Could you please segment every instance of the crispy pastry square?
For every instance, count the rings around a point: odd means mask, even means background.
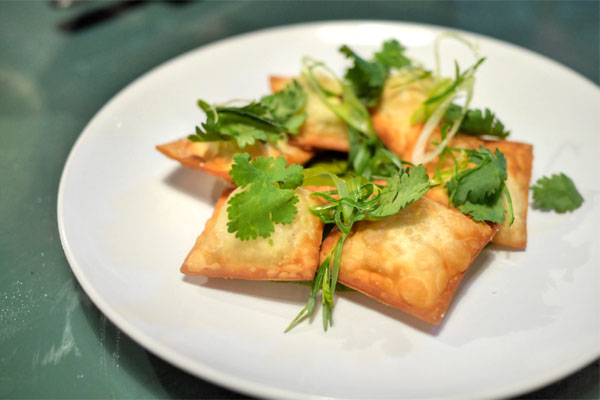
[[[367,221],[359,222],[344,244],[339,275],[339,281],[379,301],[407,312],[428,322],[436,324],[441,321],[456,289],[465,272],[474,259],[494,235],[496,228],[484,223],[478,223],[457,211],[425,198],[421,198],[397,214],[378,221]],[[321,261],[326,257],[340,236],[340,231],[335,230],[322,242]]]
[[[296,163],[302,164],[308,161],[314,154],[314,153],[289,144],[283,141],[279,141],[275,146],[269,143],[260,143],[240,149],[234,142],[193,142],[186,138],[183,138],[176,141],[157,146],[158,150],[168,157],[180,162],[184,166],[200,170],[219,177],[231,182],[231,178],[229,172],[233,163],[233,156],[238,153],[243,152],[249,153],[253,158],[258,156],[273,157],[284,157],[288,164]]]
[[[493,152],[496,148],[503,153],[507,162],[507,171],[508,177],[506,183],[511,196],[515,219],[511,226],[507,217],[493,239],[494,243],[522,249],[526,248],[527,240],[527,219],[529,188],[533,158],[533,148],[530,144],[503,140],[484,140],[474,137],[463,135],[457,135],[450,141],[449,146],[470,149],[476,149],[482,146],[489,149]],[[439,187],[430,190],[425,196],[446,205],[449,201],[446,188]],[[426,165],[430,176],[435,171],[438,161],[434,160]],[[434,148],[429,146],[428,151]]]
[[[217,203],[213,216],[207,221],[204,232],[200,235],[181,268],[181,272],[185,274],[227,278],[237,278],[253,280],[266,280],[293,281],[312,280],[318,265],[323,223],[307,209],[314,204],[307,191],[301,188],[296,190],[299,200],[297,204],[298,213],[291,224],[275,224],[275,230],[270,237],[243,241],[227,230],[228,217],[226,207],[228,199],[242,189],[225,191]]]
[[[392,76],[386,82],[379,103],[372,113],[372,121],[376,133],[388,148],[401,157],[405,157],[408,149],[414,145],[422,129],[422,124],[412,125],[411,120],[412,116],[428,97],[427,91],[432,85],[431,79],[423,79],[416,81],[411,73],[405,71]]]
[[[347,152],[349,149],[346,124],[333,113],[319,98],[314,92],[307,88],[306,84],[302,78],[297,79],[303,86],[307,93],[307,101],[306,108],[307,118],[297,135],[290,135],[290,142],[298,146],[305,148],[314,148]],[[271,76],[270,81],[271,91],[277,92],[285,88],[286,85],[291,82],[293,78],[276,76]],[[322,79],[321,84],[327,86],[328,82]]]
[[[407,161],[411,161],[413,149],[420,134],[422,128],[421,124],[411,125],[411,116],[427,98],[426,89],[428,83],[427,79],[401,87],[395,80],[403,79],[400,75],[396,75],[386,82],[380,103],[374,111],[372,118],[377,135],[395,154]],[[497,140],[491,141],[458,134],[451,140],[449,146],[476,149],[481,145],[493,151],[497,148],[504,153],[507,163],[507,170],[508,174],[507,185],[512,197],[515,220],[510,227],[507,219],[493,240],[494,243],[522,249],[526,247],[527,239],[526,223],[528,206],[528,194],[533,158],[533,147],[529,144],[509,141]],[[443,204],[448,205],[448,197],[445,188],[434,188],[428,192],[426,196]],[[439,160],[435,159],[427,165],[430,176],[435,169]],[[438,132],[432,136],[431,141],[440,142],[440,136]],[[433,146],[430,142],[426,151],[433,151]]]

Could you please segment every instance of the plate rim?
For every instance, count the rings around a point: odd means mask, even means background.
[[[326,26],[334,28],[357,23],[386,25],[398,28],[424,28],[435,32],[452,31],[509,48],[513,51],[534,57],[541,62],[549,63],[595,90],[596,95],[600,95],[600,88],[592,81],[571,68],[547,56],[513,43],[482,34],[445,26],[406,21],[363,19],[346,19],[342,20],[326,20],[277,25],[233,35],[210,42],[184,52],[151,68],[121,88],[99,109],[84,127],[71,148],[61,173],[57,196],[57,218],[60,241],[70,267],[80,286],[102,313],[116,326],[147,351],[177,367],[199,378],[235,391],[251,395],[273,398],[314,399],[323,399],[332,397],[295,391],[258,383],[254,381],[221,371],[186,355],[181,354],[141,331],[125,319],[104,300],[87,278],[72,249],[65,224],[64,213],[65,190],[75,156],[91,131],[91,127],[107,113],[118,100],[151,76],[160,74],[163,70],[198,52],[205,51],[213,47],[220,47],[239,40],[266,35],[272,35],[282,31],[313,29]],[[507,397],[526,393],[551,384],[581,369],[600,357],[600,342],[595,349],[584,357],[573,357],[570,361],[552,369],[534,379],[528,377],[498,389],[478,392],[474,397]]]

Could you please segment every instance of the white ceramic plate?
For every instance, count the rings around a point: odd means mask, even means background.
[[[242,392],[274,398],[332,397],[337,398],[472,398],[510,396],[547,384],[585,365],[600,356],[599,219],[597,163],[600,95],[597,87],[559,64],[523,49],[488,38],[464,33],[479,43],[481,54],[489,57],[478,73],[474,106],[493,108],[512,131],[512,139],[535,144],[533,179],[561,170],[573,177],[586,200],[582,208],[566,216],[529,210],[529,243],[525,252],[492,248],[485,251],[470,268],[442,325],[435,328],[356,293],[340,294],[334,314],[334,328],[324,334],[319,317],[285,335],[283,330],[307,300],[307,288],[300,285],[182,277],[178,269],[210,214],[223,185],[201,172],[184,169],[155,151],[154,146],[186,135],[204,118],[195,104],[199,97],[215,103],[234,98],[254,99],[268,92],[267,77],[271,74],[298,75],[303,54],[325,61],[340,73],[347,63],[336,49],[346,43],[367,57],[386,39],[395,37],[409,48],[409,54],[433,67],[432,42],[441,29],[423,25],[371,22],[332,22],[285,27],[238,36],[187,53],[151,71],[119,93],[90,122],[75,145],[64,170],[59,191],[58,217],[62,243],[74,273],[91,299],[121,329],[152,352],[194,374]],[[470,53],[450,41],[444,47],[444,65],[449,75],[455,58],[466,68],[473,60]]]

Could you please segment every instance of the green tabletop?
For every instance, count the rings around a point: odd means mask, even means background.
[[[78,3],[66,9],[54,7],[50,1],[0,1],[0,398],[243,398],[247,397],[192,376],[153,356],[121,332],[93,305],[74,278],[62,250],[57,229],[56,204],[60,174],[73,143],[98,109],[132,80],[174,56],[222,38],[267,27],[307,21],[341,19],[378,19],[436,24],[480,33],[523,46],[559,61],[598,84],[599,76],[600,2],[482,2],[460,1],[434,2],[216,2],[100,2]],[[530,398],[599,398],[599,370],[597,361],[569,377],[523,397]]]

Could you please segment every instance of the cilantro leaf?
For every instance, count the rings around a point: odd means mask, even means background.
[[[398,171],[403,169],[403,161],[396,155],[387,149],[383,143],[379,138],[370,138],[363,135],[350,126],[348,126],[349,151],[348,154],[348,170],[352,169],[357,174],[369,179],[385,179],[396,175]]]
[[[412,64],[411,60],[404,55],[405,47],[400,44],[397,40],[393,39],[387,41],[383,43],[383,49],[379,52],[375,53],[374,57],[377,62],[383,65],[389,69],[399,69]]]
[[[205,113],[207,117],[206,121],[196,128],[196,134],[188,136],[189,140],[197,142],[236,140],[238,146],[242,149],[247,145],[253,145],[258,141],[275,143],[283,138],[286,133],[296,134],[306,118],[306,114],[303,110],[306,104],[306,94],[301,85],[296,81],[292,81],[283,91],[261,98],[260,102],[253,102],[241,107],[222,106],[214,107],[202,100],[198,100],[198,105]]]
[[[229,201],[227,210],[229,218],[228,227],[228,232],[236,233],[236,237],[242,240],[255,239],[259,236],[266,238],[274,231],[274,224],[288,224],[293,221],[297,212],[296,204],[299,200],[293,189],[301,185],[303,179],[302,166],[294,164],[286,167],[286,162],[284,158],[258,157],[250,162],[250,155],[246,153],[234,155],[234,163],[230,172],[233,180],[243,190],[232,197]]]
[[[356,94],[368,107],[375,106],[380,96],[387,77],[387,71],[385,66],[379,63],[371,63],[363,59],[346,46],[344,46],[339,50],[348,57],[353,58],[354,62],[353,66],[346,72],[345,77],[351,84]]]
[[[256,103],[252,103],[246,107],[236,108],[230,107],[216,108],[219,115],[218,129],[227,141],[227,137],[235,139],[239,147],[243,148],[247,145],[254,145],[257,140],[275,142],[281,138],[281,130],[270,121],[263,118],[265,111],[264,107]]]
[[[461,133],[472,136],[492,136],[504,139],[510,135],[510,131],[506,130],[503,124],[496,116],[493,112],[486,108],[485,111],[477,109],[468,109],[461,123],[459,129]],[[451,104],[446,111],[445,118],[447,124],[452,124],[453,122],[461,117],[461,107],[455,104]]]
[[[273,94],[261,98],[260,103],[267,108],[275,121],[285,127],[287,132],[294,134],[298,133],[299,127],[303,124],[307,117],[306,113],[302,111],[306,104],[307,96],[302,87],[295,79],[282,90]]]
[[[458,206],[458,208],[463,214],[467,214],[471,216],[473,220],[478,222],[487,221],[502,224],[505,218],[505,208],[503,202],[502,191],[500,190],[493,195],[486,198],[483,202],[475,203],[468,201]]]
[[[460,173],[446,184],[452,199],[455,204],[461,204],[470,201],[476,203],[484,201],[490,196],[502,189],[503,182],[507,179],[506,160],[501,152],[497,148],[493,155],[490,150],[480,146],[479,150],[467,150],[471,162],[477,164],[477,166]]]
[[[420,198],[429,190],[429,179],[426,168],[421,165],[413,168],[409,168],[407,173],[393,177],[389,180],[387,185],[381,191],[381,195],[378,207],[370,213],[372,217],[380,218],[398,213],[402,209]]]
[[[411,64],[411,60],[403,55],[405,49],[397,40],[390,40],[383,43],[382,51],[375,53],[373,61],[368,61],[359,56],[347,46],[345,45],[340,48],[340,52],[348,58],[353,59],[353,66],[347,70],[345,77],[350,83],[357,97],[360,98],[367,107],[372,107],[376,105],[382,92],[385,83],[392,69],[399,69]]]
[[[462,213],[471,215],[475,221],[486,221],[503,223],[506,212],[502,194],[505,193],[508,206],[511,225],[514,219],[510,194],[506,188],[505,182],[508,176],[507,171],[506,160],[502,152],[496,149],[494,153],[480,145],[479,150],[465,150],[469,157],[469,162],[477,165],[459,172],[457,170],[445,186],[448,190],[450,203],[459,209]]]
[[[202,100],[198,100],[197,105],[203,110],[207,117],[206,121],[202,125],[202,129],[196,125],[196,134],[188,136],[189,140],[196,142],[213,141],[224,140],[228,140],[220,131],[217,123],[218,115],[215,109],[214,109],[207,103]]]
[[[555,174],[550,177],[542,177],[531,187],[533,194],[533,207],[543,210],[553,210],[559,213],[564,213],[568,211],[573,211],[581,206],[584,200],[572,180],[563,173]]]

